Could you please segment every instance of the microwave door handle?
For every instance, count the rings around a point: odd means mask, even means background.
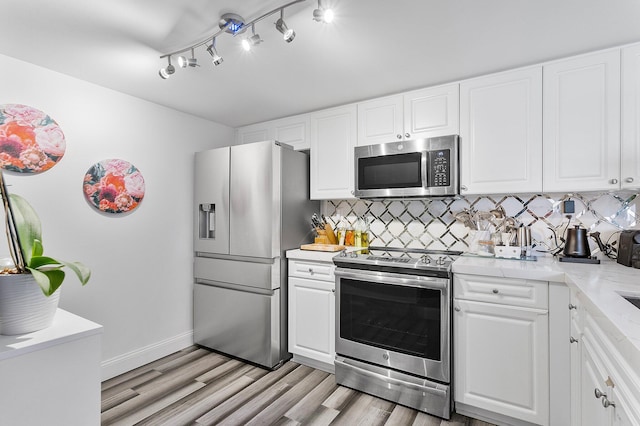
[[[422,179],[422,188],[426,189],[429,188],[430,184],[428,175],[429,155],[429,151],[424,150],[426,151],[422,151],[421,169]]]

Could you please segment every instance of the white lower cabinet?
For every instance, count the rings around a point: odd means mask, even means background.
[[[334,265],[330,263],[293,260],[289,260],[289,266],[288,289],[289,293],[288,310],[288,324],[289,350],[294,356],[294,360],[327,371],[333,372],[334,367],[335,349],[335,286],[333,275]]]
[[[454,279],[454,332],[454,400],[458,412],[487,420],[510,424],[526,424],[549,425],[549,319],[547,307],[548,283],[525,280],[455,274]]]
[[[572,362],[578,362],[577,366],[573,367],[571,380],[572,386],[572,416],[571,425],[576,426],[640,426],[640,382],[638,372],[632,370],[609,338],[610,333],[604,331],[598,324],[595,318],[584,306],[584,301],[574,296],[571,304],[577,312],[575,324],[572,328]]]

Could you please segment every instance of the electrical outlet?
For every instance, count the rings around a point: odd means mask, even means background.
[[[575,212],[575,202],[572,200],[565,200],[562,205],[562,209],[564,214],[574,214]]]

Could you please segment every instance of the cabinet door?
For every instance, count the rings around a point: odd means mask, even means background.
[[[548,316],[546,311],[454,299],[454,341],[455,401],[464,404],[541,425],[549,425],[549,383]]]
[[[607,190],[620,188],[620,51],[616,49],[555,62],[543,68],[544,81],[543,86],[543,157],[544,171],[543,188],[545,192]]]
[[[333,291],[334,284],[326,282],[294,277],[289,277],[289,351],[293,353],[333,365],[335,354],[335,299]]]
[[[542,66],[525,69],[492,75],[462,82],[460,86],[461,188],[463,194],[542,192]]]
[[[413,91],[404,94],[404,139],[415,139],[457,134],[459,133],[459,85],[457,83]]]
[[[304,114],[273,121],[274,135],[275,140],[292,146],[295,150],[304,150],[310,148],[309,133],[309,118],[308,114]]]
[[[356,128],[357,124],[356,117],[357,112],[356,105],[349,106],[320,111],[310,115],[311,134],[310,195],[311,199],[345,199],[354,198],[353,192],[354,178],[354,150],[357,134]]]
[[[236,144],[248,144],[268,140],[273,140],[274,136],[273,127],[266,123],[260,123],[238,128],[236,132]]]
[[[358,123],[358,146],[385,143],[391,142],[403,139],[403,99],[402,95],[397,95],[360,103],[357,105]]]
[[[622,49],[622,118],[621,171],[621,184],[623,188],[636,188],[640,187],[640,45],[635,45]]]
[[[595,393],[596,389],[611,397],[609,388],[605,383],[607,376],[590,343],[587,338],[583,335],[581,354],[581,379],[580,390],[581,426],[605,426],[611,424],[611,410],[605,409],[601,402],[601,398],[596,398]]]

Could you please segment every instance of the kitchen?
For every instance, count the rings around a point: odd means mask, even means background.
[[[260,47],[276,58],[229,56],[222,66],[212,69],[205,55],[199,56],[202,66],[194,70],[180,69],[166,82],[157,77],[157,69],[167,64],[158,57],[175,46],[187,44],[211,26],[210,18],[194,29],[175,21],[182,15],[167,3],[165,33],[177,32],[174,39],[163,40],[164,35],[138,34],[144,28],[154,34],[156,10],[139,10],[125,4],[106,6],[83,1],[84,6],[50,2],[33,11],[16,3],[6,7],[21,14],[3,13],[3,35],[14,42],[2,45],[2,103],[19,102],[43,108],[60,122],[68,139],[69,153],[60,165],[45,174],[27,177],[10,176],[14,190],[30,198],[43,217],[49,244],[59,244],[68,257],[84,260],[93,269],[93,281],[85,287],[66,285],[60,307],[104,326],[102,338],[102,378],[112,377],[192,344],[193,226],[192,221],[193,153],[230,144],[249,125],[287,117],[485,75],[639,41],[636,6],[630,2],[603,5],[548,2],[536,6],[498,2],[480,6],[472,2],[449,5],[394,3],[408,24],[383,46],[390,68],[382,68],[376,55],[366,61],[391,34],[376,17],[384,14],[383,7],[351,1],[342,3],[355,28],[345,44],[327,27],[319,27],[309,16],[315,5],[304,5],[285,19],[299,34],[290,45],[267,38],[275,29],[255,27],[266,40]],[[365,215],[369,209],[384,219],[372,225],[372,232],[383,236],[387,222],[390,230],[383,243],[434,241],[434,236],[444,238],[443,245],[464,228],[456,224],[450,233],[438,218],[455,208],[425,201],[364,203],[353,200],[347,186],[320,188],[325,215]],[[131,158],[145,175],[149,191],[138,211],[120,218],[97,215],[78,197],[79,179],[89,165],[103,157]],[[446,18],[447,24],[434,46],[425,45],[425,64],[420,66],[412,44],[400,41],[422,35],[422,21],[435,26]],[[122,22],[114,39],[127,38],[133,44],[128,49],[98,48],[103,33],[89,24],[99,25],[101,15]],[[517,214],[532,192],[516,187],[490,200],[480,196],[476,207],[484,209],[506,198],[509,215]],[[272,63],[296,65],[296,56],[326,77],[300,72],[297,78],[278,78],[284,73]],[[576,211],[583,205],[605,205],[593,211],[609,214],[609,201],[577,197],[589,189],[575,188]],[[281,4],[249,2],[235,11],[249,18]],[[349,171],[334,165],[319,171],[331,183],[348,182]],[[424,209],[430,213],[423,221],[434,221],[428,232],[411,233],[416,225],[411,216],[420,218]],[[199,96],[196,86],[212,79],[220,95]],[[182,19],[211,15],[216,19],[227,5],[220,3],[203,13],[183,14]],[[362,46],[362,58],[337,49],[341,44]],[[112,80],[116,65],[122,68],[123,87]],[[393,231],[401,217],[410,234]],[[217,119],[203,119],[200,111],[216,111]],[[542,205],[540,215],[525,214],[530,222],[548,213]],[[78,40],[91,35],[97,38],[87,47]],[[36,37],[29,27],[42,27],[46,33]],[[72,225],[79,232],[70,233],[56,223]],[[95,67],[103,70],[94,80],[89,73]],[[292,94],[309,100],[305,107],[302,100],[290,101]],[[325,155],[338,160],[342,155],[333,150]],[[220,38],[217,49],[232,50]],[[373,74],[374,81],[360,81],[363,74]],[[302,52],[305,34],[312,46]],[[146,96],[135,92],[141,87],[150,87]],[[258,64],[265,76],[257,75],[252,64]],[[633,200],[624,212],[637,211]],[[513,164],[491,166],[496,172]],[[348,87],[337,85],[350,76]],[[436,67],[430,57],[443,58]],[[50,37],[60,37],[52,49]],[[58,16],[56,9],[73,12]],[[440,7],[442,15],[429,12]],[[360,136],[353,127],[353,140]],[[491,161],[490,152],[481,161]]]

